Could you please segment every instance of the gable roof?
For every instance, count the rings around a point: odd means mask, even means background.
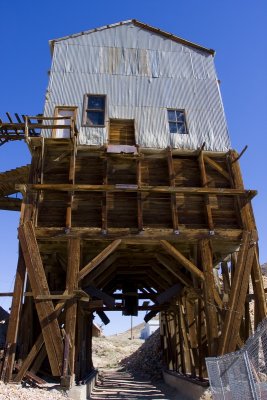
[[[53,54],[54,43],[57,42],[62,41],[80,36],[85,35],[99,31],[112,28],[117,27],[121,25],[125,25],[132,24],[145,30],[152,32],[169,39],[179,43],[193,48],[199,50],[206,52],[214,56],[215,54],[215,50],[207,48],[197,44],[181,38],[177,36],[162,30],[136,20],[137,19],[128,20],[116,23],[85,31],[60,38],[51,40],[49,42],[50,46],[51,54]]]

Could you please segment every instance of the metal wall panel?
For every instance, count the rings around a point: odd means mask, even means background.
[[[107,141],[107,128],[90,128],[81,126],[84,94],[107,94],[107,123],[109,118],[135,119],[136,141],[140,146],[162,148],[169,146],[185,149],[196,149],[206,142],[206,149],[226,152],[230,147],[230,143],[212,55],[165,38],[129,23],[55,42],[49,87],[46,95],[45,116],[53,115],[55,106],[60,105],[78,106],[77,125],[79,132],[79,143],[91,145],[101,145]],[[167,117],[167,108],[185,109],[189,133],[188,135],[170,134]]]

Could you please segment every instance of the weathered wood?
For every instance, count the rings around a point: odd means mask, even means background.
[[[171,206],[172,218],[174,232],[179,230],[178,221],[178,215],[176,199],[176,196],[173,192],[171,195]],[[175,187],[175,176],[173,163],[172,152],[170,148],[169,147],[167,155],[168,163],[169,177],[170,185],[173,187]]]
[[[203,155],[204,159],[205,162],[207,163],[214,169],[227,179],[230,180],[230,176],[228,172],[223,168],[213,159],[206,155]]]
[[[203,272],[190,261],[178,250],[173,246],[165,240],[161,240],[160,242],[163,248],[171,255],[183,266],[189,271],[197,277],[202,280],[204,280],[204,277]]]
[[[244,230],[243,239],[239,252],[231,289],[229,302],[225,317],[219,344],[219,354],[224,354],[233,351],[235,351],[242,317],[243,313],[249,281],[249,277],[254,259],[255,253],[254,245],[250,243],[253,238],[253,234]]]
[[[267,315],[267,309],[266,296],[263,283],[261,267],[260,266],[257,247],[255,245],[255,253],[253,262],[252,267],[251,275],[254,295],[255,295],[255,305],[257,309],[257,313],[259,320],[258,322],[262,321]]]
[[[203,155],[203,153],[201,150],[198,159],[201,176],[202,186],[206,188],[208,187],[208,183],[205,166]],[[206,216],[210,231],[214,231],[214,225],[212,216],[212,212],[210,202],[210,200],[208,195],[205,195]]]
[[[74,238],[76,239],[70,239],[68,245],[68,263],[67,267],[66,288],[69,294],[72,294],[75,289],[78,289],[78,275],[80,267],[80,239]],[[77,298],[73,298],[67,302],[66,309],[66,323],[65,328],[66,334],[69,339],[70,344],[69,357],[69,361],[70,375],[72,375],[72,379],[74,379],[74,372],[75,350],[75,339],[76,329],[77,307]]]
[[[167,269],[171,272],[171,274],[178,278],[185,286],[191,287],[193,282],[192,281],[191,279],[187,277],[184,273],[180,271],[180,268],[176,265],[175,261],[170,260],[165,256],[159,253],[159,254],[156,255],[158,261]]]
[[[38,337],[32,348],[27,357],[24,361],[19,371],[15,377],[14,380],[14,382],[20,382],[23,378],[25,374],[30,367],[32,363],[41,349],[44,343],[44,339],[42,333],[38,336]]]
[[[78,275],[78,280],[82,279],[95,268],[103,261],[112,253],[116,250],[116,248],[120,245],[121,241],[120,239],[114,241],[108,246],[91,261],[85,266],[81,270]]]
[[[23,362],[18,373],[17,374],[14,379],[14,382],[20,382],[29,368],[30,368],[33,362],[39,354],[40,350],[41,350],[44,343],[44,338],[42,332],[38,337],[31,349],[26,358]],[[64,307],[65,303],[65,301],[60,301],[56,306],[54,311],[50,316],[50,320],[57,318],[61,312]],[[37,364],[41,364],[47,352],[45,351],[40,357],[37,362]],[[33,368],[33,372],[37,372],[36,368]]]
[[[35,236],[32,223],[29,221],[19,227],[19,238],[23,254],[33,293],[35,297],[39,295],[45,294],[49,295],[50,294],[45,274],[43,268],[42,260],[39,251],[37,242]],[[42,330],[50,364],[53,375],[60,376],[61,372],[62,358],[62,350],[63,352],[62,342],[59,325],[57,320],[50,320],[50,316],[55,310],[52,301],[40,302],[36,301],[36,308]]]
[[[4,381],[9,382],[12,377],[13,367],[15,358],[17,338],[18,336],[18,329],[19,325],[24,286],[26,269],[24,259],[22,253],[21,248],[19,248],[19,256],[18,263],[15,280],[14,289],[14,293],[12,301],[11,309],[8,326],[7,334],[6,339],[6,343],[10,345],[9,352],[7,360],[7,367],[5,373]]]
[[[214,279],[213,271],[212,256],[212,251],[211,246],[209,240],[202,240],[199,244],[199,248],[200,252],[201,260],[204,276],[204,301],[206,314],[208,339],[209,355],[210,356],[216,355],[217,347],[217,340],[219,335],[218,326],[218,322],[217,311],[215,302],[214,293],[216,290]]]
[[[197,187],[181,187],[159,186],[143,186],[139,188],[135,185],[133,186],[120,184],[116,185],[99,185],[77,184],[73,185],[60,183],[58,184],[19,184],[15,185],[15,189],[22,192],[31,191],[41,190],[62,191],[78,191],[121,192],[146,192],[171,193],[192,194],[190,195],[208,194],[228,196],[244,196],[250,199],[257,195],[257,191],[253,190],[238,189],[224,188],[217,188],[205,187],[201,188]]]

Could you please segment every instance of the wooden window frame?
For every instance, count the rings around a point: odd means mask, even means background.
[[[84,95],[83,109],[82,122],[82,126],[85,127],[95,128],[102,127],[100,128],[106,127],[106,112],[107,98],[106,94],[98,94],[88,93]],[[102,125],[97,125],[91,124],[87,122],[87,115],[88,111],[102,111],[104,115],[103,114],[104,120],[104,124]],[[99,110],[95,109],[89,109],[87,108],[88,102],[88,100],[90,96],[95,97],[100,97],[104,98],[104,110],[100,109]]]
[[[167,116],[169,132],[171,134],[188,135],[189,133],[187,121],[187,118],[185,109],[167,108]],[[185,130],[185,133],[180,133],[177,129],[177,132],[171,132],[170,125],[170,123],[176,123],[176,127],[177,126],[179,122],[181,125],[181,121],[180,123],[177,118],[174,120],[170,120],[169,117],[168,113],[169,111],[173,111],[183,113],[184,117],[184,122],[183,122]]]
[[[73,111],[73,116],[75,124],[77,119],[77,114],[78,108],[79,107],[75,106],[56,105],[54,109],[54,117],[58,117],[58,110],[60,109],[65,110],[69,110]],[[56,138],[56,133],[57,129],[53,129],[52,132],[52,138]]]

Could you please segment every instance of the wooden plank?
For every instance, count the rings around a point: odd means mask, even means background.
[[[14,382],[20,382],[23,378],[27,371],[30,367],[32,363],[41,349],[44,343],[43,334],[41,333],[38,337],[32,348],[27,357],[24,361],[19,371],[15,377],[14,380]]]
[[[29,369],[41,350],[44,343],[44,338],[42,333],[40,333],[37,339],[31,349],[26,358],[23,362],[17,374],[14,379],[14,382],[20,382],[23,378],[25,374]],[[60,301],[56,306],[54,311],[50,316],[50,320],[57,318],[61,312],[64,307],[65,303],[65,301]],[[42,358],[43,356],[40,356],[40,358],[37,362],[37,364],[42,363]],[[37,371],[35,367],[34,366],[33,372],[36,373]],[[44,357],[48,353],[46,352],[45,352]]]
[[[171,255],[183,266],[194,275],[199,278],[199,279],[204,280],[204,276],[202,271],[200,271],[198,267],[197,267],[189,260],[177,249],[168,242],[164,240],[161,240],[160,242],[163,248]]]
[[[78,279],[79,281],[82,279],[89,273],[94,269],[112,253],[113,253],[120,244],[121,243],[121,239],[119,239],[114,241],[102,251],[92,260],[85,266],[81,270],[78,275]]]
[[[66,289],[69,294],[73,294],[73,291],[78,289],[78,275],[80,267],[80,238],[74,238],[69,240],[68,247],[68,262],[67,266]],[[75,350],[76,319],[77,317],[77,298],[73,298],[67,302],[66,309],[66,323],[65,328],[66,334],[70,341],[69,360],[70,375],[73,377],[74,372]]]
[[[224,354],[233,351],[235,351],[238,338],[241,321],[243,314],[249,281],[249,277],[254,259],[255,253],[254,245],[250,243],[253,238],[253,233],[244,230],[242,243],[238,255],[237,262],[233,279],[227,311],[226,312],[219,345],[219,354]]]
[[[227,179],[230,180],[231,180],[229,173],[223,168],[213,159],[206,155],[203,155],[204,159],[205,162],[207,163],[214,169]]]
[[[44,294],[50,295],[50,293],[37,243],[32,222],[29,221],[19,227],[19,238],[30,282],[34,297]],[[57,320],[51,320],[49,316],[55,312],[52,301],[43,302],[36,302],[35,304],[45,342],[46,348],[52,372],[54,376],[60,376],[62,363],[62,351],[63,351],[61,335],[59,325]]]
[[[138,216],[137,214],[138,220],[138,229],[140,232],[143,231],[143,208],[142,193],[138,192],[137,197],[137,210]],[[140,187],[141,187],[142,183],[141,177],[142,179],[141,172],[141,159],[138,159],[136,162],[137,176],[137,186]]]
[[[183,272],[180,271],[180,269],[177,264],[171,260],[170,260],[165,256],[161,254],[157,254],[156,257],[158,261],[176,277],[186,286],[190,288],[193,284],[192,280],[186,276]]]
[[[172,214],[173,230],[176,232],[178,232],[179,228],[178,221],[178,215],[176,198],[176,194],[172,192],[171,197],[171,210]],[[168,150],[167,156],[168,164],[169,177],[170,185],[173,187],[175,187],[175,179],[174,166],[173,164],[172,151],[170,147]]]
[[[107,206],[108,200],[107,196],[109,195],[105,192],[103,192],[102,195],[102,209],[101,213],[102,223],[102,232],[106,234],[107,233],[108,225],[108,211]],[[103,163],[103,184],[106,185],[107,185],[108,181],[108,159],[109,158],[105,157]]]
[[[56,184],[50,183],[48,184],[19,184],[15,185],[15,189],[22,192],[40,190],[63,191],[96,191],[103,192],[101,191],[112,192],[136,192],[175,193],[196,195],[205,194],[209,194],[227,196],[243,196],[252,199],[258,192],[254,190],[224,188],[198,187],[181,187],[159,186],[143,186],[139,188],[131,186],[126,187],[125,184],[123,187],[119,185],[100,185],[78,184],[73,185],[67,184]]]
[[[262,321],[267,315],[267,309],[266,296],[263,283],[261,267],[260,265],[258,253],[258,249],[259,248],[255,247],[255,252],[254,259],[252,267],[251,275],[254,295],[255,295],[255,305],[257,309],[257,314],[259,321],[256,322],[258,322]]]
[[[218,327],[218,322],[217,311],[214,297],[214,293],[216,289],[215,285],[213,272],[212,253],[210,242],[209,240],[202,240],[199,244],[199,252],[201,257],[201,261],[204,275],[204,300],[206,315],[209,355],[210,356],[216,355],[217,349],[219,332]]]
[[[201,176],[201,178],[202,186],[207,188],[208,187],[208,183],[205,166],[203,155],[203,153],[201,150],[198,159]],[[214,225],[213,220],[211,207],[210,203],[210,199],[208,195],[205,195],[205,201],[206,215],[207,221],[209,228],[210,231],[214,231]]]
[[[19,256],[16,274],[14,288],[14,292],[12,302],[11,309],[8,326],[6,339],[6,343],[10,345],[9,352],[7,359],[7,366],[4,379],[5,382],[9,382],[12,378],[12,374],[15,357],[18,332],[23,295],[23,292],[25,280],[26,267],[22,253],[21,248],[19,248]]]

